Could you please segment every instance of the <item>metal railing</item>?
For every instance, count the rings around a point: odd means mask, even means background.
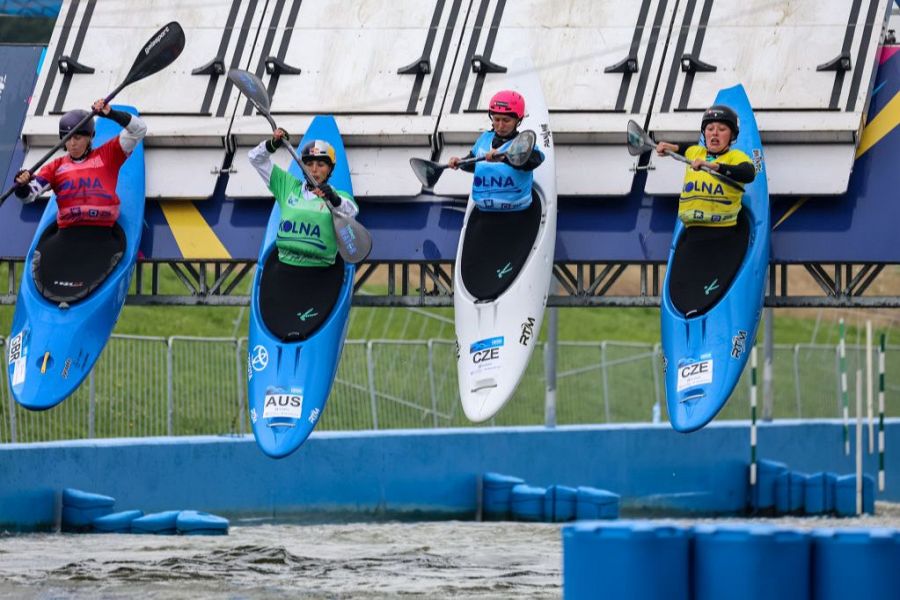
[[[8,387],[6,367],[0,371],[0,443],[112,437],[215,434],[242,434],[249,431],[246,404],[246,338],[157,337],[113,335],[89,377],[72,396],[50,411],[28,412],[14,402]],[[455,341],[443,339],[410,340],[347,340],[326,412],[317,427],[321,430],[349,430],[470,426],[458,403]],[[659,344],[604,341],[600,342],[559,342],[556,365],[556,418],[558,424],[645,422],[666,420]],[[775,345],[773,361],[774,418],[835,418],[841,415],[840,371],[836,345]],[[539,343],[512,400],[486,425],[537,425],[545,423],[544,343]],[[900,386],[889,377],[900,367],[900,346],[887,347],[887,415],[897,415],[900,408]],[[749,369],[717,419],[748,419]],[[847,368],[851,381],[858,366],[864,367],[864,348],[847,346]],[[6,340],[0,336],[1,355],[6,356]]]

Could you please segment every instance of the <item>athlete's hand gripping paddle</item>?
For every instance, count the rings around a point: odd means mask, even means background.
[[[656,149],[657,144],[650,135],[641,128],[639,124],[630,119],[627,126],[627,139],[628,151],[633,156],[637,156]],[[704,165],[699,168],[734,187],[743,191],[743,185],[727,176],[719,173]],[[692,161],[684,156],[675,152],[669,150],[665,150],[665,154],[681,162],[691,165]]]
[[[339,253],[346,262],[356,264],[364,260],[371,251],[372,243],[371,235],[366,228],[353,218],[337,213],[331,203],[326,200],[325,204],[330,209],[337,240]],[[228,78],[232,81],[239,91],[243,93],[259,112],[268,120],[273,132],[278,128],[270,113],[270,101],[267,90],[261,80],[254,74],[241,69],[231,69],[228,74]],[[320,185],[310,173],[290,143],[284,145],[289,151],[310,185],[318,189],[322,189]]]
[[[498,159],[505,157],[510,164],[516,167],[524,165],[530,159],[536,140],[536,135],[534,131],[524,130],[513,139],[507,151],[495,154]],[[419,158],[410,158],[410,165],[416,176],[422,184],[426,191],[431,191],[449,164],[443,164]],[[460,160],[458,164],[460,166],[476,163],[485,160],[485,156]]]
[[[173,21],[164,26],[151,37],[142,48],[123,82],[105,97],[105,104],[109,103],[123,88],[163,69],[172,63],[181,53],[185,44],[184,32],[179,23]],[[52,148],[28,170],[32,175],[78,131],[96,113],[92,112],[86,116],[74,127]],[[15,185],[0,196],[0,206],[9,195],[14,191]]]

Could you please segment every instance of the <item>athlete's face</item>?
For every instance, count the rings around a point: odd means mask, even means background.
[[[716,154],[720,153],[728,147],[731,142],[732,132],[729,126],[721,122],[710,122],[704,130],[704,134],[707,148],[711,153]]]
[[[65,142],[65,147],[71,158],[76,159],[82,157],[90,144],[91,136],[83,134],[75,134]]]
[[[504,114],[491,113],[490,116],[494,132],[502,137],[508,137],[515,129],[518,121],[516,117]]]
[[[325,182],[331,173],[332,168],[329,162],[324,160],[309,160],[304,163],[315,180],[319,185]]]

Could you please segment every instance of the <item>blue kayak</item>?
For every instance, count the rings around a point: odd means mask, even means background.
[[[714,103],[730,106],[739,116],[739,136],[732,146],[751,157],[756,170],[755,181],[746,185],[737,225],[725,228],[693,227],[689,238],[680,219],[676,224],[665,277],[661,309],[661,330],[668,414],[673,428],[680,432],[692,432],[709,423],[724,406],[739,380],[753,345],[762,311],[770,249],[770,221],[767,179],[762,145],[752,109],[742,85],[720,90]],[[696,283],[695,289],[687,289],[689,280]]]
[[[56,228],[57,205],[55,196],[49,200],[25,259],[25,267],[15,309],[9,343],[8,376],[14,398],[23,406],[32,410],[45,410],[53,407],[75,392],[95,364],[107,342],[122,309],[134,268],[144,224],[145,174],[143,143],[140,143],[120,169],[116,193],[121,199],[120,216],[114,228],[71,227],[61,231]],[[111,120],[99,118],[96,125],[95,148],[117,135],[122,129]],[[119,110],[137,114],[133,107],[117,106]]]
[[[352,295],[355,267],[343,262],[339,254],[332,267],[291,267],[278,262],[275,240],[279,227],[299,225],[282,221],[279,207],[276,202],[270,216],[252,288],[248,344],[248,405],[253,432],[260,449],[271,458],[282,458],[296,450],[308,437],[321,417],[335,377],[346,334]],[[350,172],[342,140],[334,118],[330,116],[317,116],[313,120],[297,148],[314,139],[326,139],[336,150],[336,165],[328,184],[352,194]],[[289,172],[302,181],[304,177],[298,166],[292,163]]]

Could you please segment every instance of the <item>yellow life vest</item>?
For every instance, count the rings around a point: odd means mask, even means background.
[[[731,185],[703,170],[696,171],[688,165],[679,204],[678,216],[687,227],[696,225],[716,227],[734,226],[741,207],[742,190]],[[750,162],[750,158],[742,151],[733,149],[716,157],[712,162],[722,164],[735,165],[745,162]],[[684,155],[690,160],[701,159],[708,160],[707,149],[699,144],[688,148]]]

